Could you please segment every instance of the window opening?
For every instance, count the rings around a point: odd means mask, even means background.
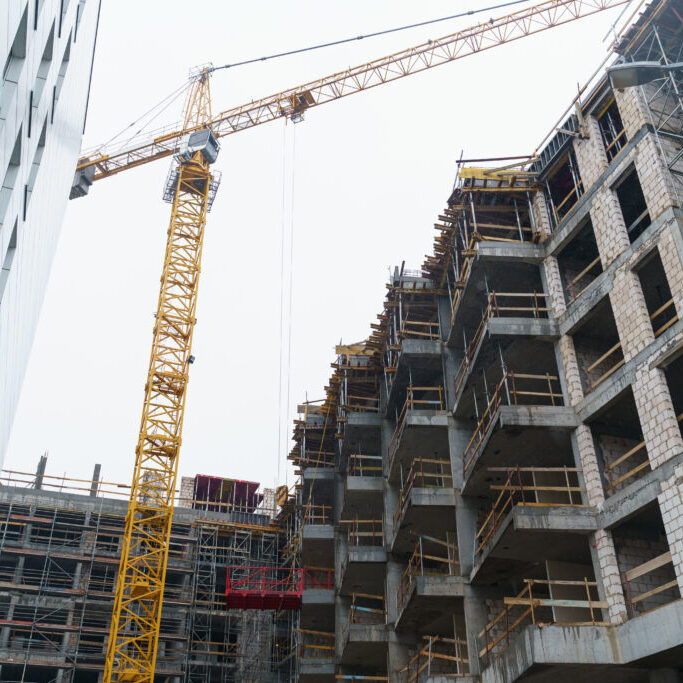
[[[627,141],[626,135],[622,120],[614,97],[612,97],[597,118],[608,162],[611,162],[625,145]]]
[[[622,212],[630,242],[633,243],[645,230],[651,223],[650,218],[645,200],[636,170],[633,167],[629,173],[619,182],[615,189]]]

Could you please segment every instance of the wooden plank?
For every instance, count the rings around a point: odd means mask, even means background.
[[[631,581],[660,567],[670,563],[672,559],[670,551],[668,551],[626,572],[625,575],[627,580]]]

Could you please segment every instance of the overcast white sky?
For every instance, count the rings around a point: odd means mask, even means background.
[[[389,266],[419,267],[432,246],[434,222],[449,195],[460,150],[472,157],[530,154],[605,54],[604,34],[618,13],[617,9],[315,109],[296,127],[275,122],[225,139],[217,165],[224,177],[207,227],[191,375],[180,464],[180,474],[209,473],[274,483],[278,455],[284,461],[297,400],[322,398],[336,343],[363,340],[381,307]],[[87,198],[70,202],[4,467],[33,470],[40,454],[49,450],[48,473],[90,477],[94,463],[101,463],[106,480],[128,482],[132,471],[169,211],[160,194],[170,164],[163,160],[95,184]],[[326,0],[302,0],[231,3],[215,0],[103,0],[84,148],[108,139],[183,82],[191,66],[208,62],[220,64],[411,23],[493,4],[491,0]],[[215,74],[212,84],[215,112],[471,25],[472,17]],[[283,227],[283,154],[285,191],[285,229],[294,231],[291,396],[286,438],[277,454],[280,299],[280,238]],[[162,121],[171,122],[180,117],[180,105]]]

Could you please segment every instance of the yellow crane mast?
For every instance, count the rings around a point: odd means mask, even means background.
[[[182,128],[149,141],[133,142],[127,149],[110,154],[103,149],[78,161],[72,197],[85,195],[92,182],[173,154],[176,162],[169,175],[164,196],[172,205],[140,430],[105,663],[104,682],[153,683],[160,623],[189,366],[192,362],[191,349],[206,216],[217,190],[219,176],[209,171],[218,154],[218,138],[280,118],[298,119],[309,108],[408,76],[626,3],[629,0],[546,0],[538,4],[440,38],[212,116],[209,83],[212,67],[199,68],[192,76]]]
[[[170,173],[166,193],[172,204],[162,276],[133,477],[105,665],[104,681],[153,682],[174,501],[189,366],[192,360],[191,351],[206,214],[216,187],[209,168],[217,155],[219,145],[207,125],[211,118],[211,110],[208,68],[195,75],[189,92],[183,129],[185,136],[176,155],[177,165]]]

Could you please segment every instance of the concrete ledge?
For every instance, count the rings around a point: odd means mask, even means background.
[[[620,625],[598,626],[564,626],[560,625],[528,626],[512,641],[510,647],[502,654],[492,657],[492,663],[482,671],[482,683],[511,683],[529,674],[534,667],[546,670],[551,680],[553,673],[548,667],[574,666],[599,667],[632,664],[651,656],[657,655],[659,665],[667,665],[667,651],[672,651],[672,658],[676,666],[680,665],[680,654],[676,654],[683,645],[683,601],[679,600]],[[595,669],[594,677],[577,678],[577,680],[598,680],[600,677]]]
[[[487,326],[489,335],[494,336],[525,336],[549,340],[557,339],[560,335],[559,326],[556,320],[547,318],[501,317],[493,317],[488,322]]]
[[[382,421],[381,416],[375,412],[351,412],[347,414],[347,427],[356,427],[360,428],[364,427],[373,428],[380,428]]]
[[[349,563],[386,563],[387,559],[387,553],[384,547],[354,547],[349,549],[348,558]]]
[[[334,527],[331,525],[304,525],[303,530],[303,540],[334,540]]]
[[[305,481],[328,482],[334,481],[335,473],[333,467],[312,467],[308,466],[303,468],[303,478]]]
[[[412,427],[448,427],[448,415],[446,411],[411,410],[406,419],[405,429]]]
[[[537,507],[518,504],[513,510],[513,522],[515,530],[527,530],[560,531],[564,533],[573,533],[586,534],[598,530],[597,516],[594,508],[566,506]]]
[[[673,475],[675,467],[683,462],[683,452],[662,464],[654,470],[647,473],[607,499],[598,509],[598,527],[608,529],[612,527],[624,519],[636,513],[654,501],[661,492],[661,482]]]
[[[346,479],[346,493],[384,493],[384,477],[352,476],[348,476]]]
[[[404,339],[401,344],[401,353],[406,356],[419,357],[441,356],[441,342],[436,340]]]
[[[318,659],[310,658],[303,658],[300,660],[299,675],[300,679],[313,681],[334,680],[336,669],[336,659],[332,658],[322,658]]]
[[[477,245],[477,254],[481,259],[489,261],[504,261],[517,260],[532,264],[537,264],[542,262],[545,257],[545,246],[526,242],[517,244],[488,242],[479,242]]]
[[[335,589],[325,589],[309,588],[302,591],[302,604],[306,605],[321,604],[334,604],[335,600]]]
[[[573,408],[562,406],[510,406],[502,405],[499,410],[499,427],[514,426],[547,427],[571,430],[576,428],[579,423],[577,416]]]

